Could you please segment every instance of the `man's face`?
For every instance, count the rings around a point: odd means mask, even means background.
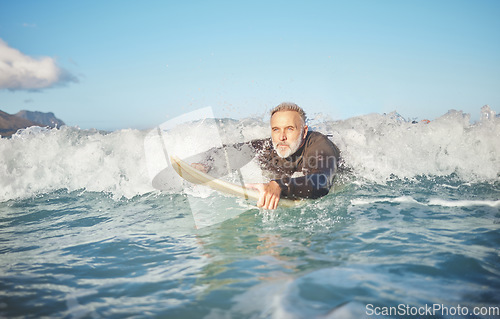
[[[287,158],[299,149],[307,133],[307,126],[302,127],[302,120],[298,112],[292,111],[281,111],[274,114],[271,119],[272,140],[274,148],[279,156],[283,158]]]

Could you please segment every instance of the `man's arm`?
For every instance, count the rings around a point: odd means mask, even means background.
[[[260,196],[256,206],[267,209],[276,209],[281,197],[296,198],[306,198],[315,199],[327,195],[332,185],[335,174],[335,169],[329,169],[314,174],[310,174],[295,178],[286,178],[270,181],[269,183],[249,184],[246,185],[247,187],[258,190],[260,194]]]
[[[255,157],[255,152],[249,141],[245,143],[241,143],[229,145],[224,145],[221,147],[215,147],[205,152],[186,159],[187,162],[192,163],[191,166],[206,173],[209,172],[212,177],[217,178],[224,176],[235,170],[239,169],[249,163]]]

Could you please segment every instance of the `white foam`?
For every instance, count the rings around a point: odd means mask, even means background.
[[[500,200],[495,201],[493,200],[455,200],[453,201],[440,199],[438,198],[433,198],[426,202],[420,202],[416,200],[410,196],[401,196],[392,198],[388,197],[372,198],[360,198],[351,200],[351,205],[355,206],[370,205],[376,203],[386,203],[409,204],[415,204],[429,206],[457,207],[470,207],[479,206],[500,207]]]
[[[413,197],[409,196],[399,196],[401,197],[389,198],[391,197],[369,198],[363,198],[355,199],[351,200],[351,205],[370,205],[374,203],[378,203],[382,202],[387,203],[394,203],[403,204],[407,203],[412,204],[421,204],[420,202],[416,201]]]
[[[483,206],[496,207],[500,207],[500,200],[495,201],[489,200],[460,200],[452,201],[440,199],[430,199],[428,203],[428,205],[434,206],[455,207],[466,207]]]
[[[419,175],[447,176],[454,173],[460,178],[466,181],[493,181],[498,180],[500,173],[500,118],[492,116],[488,106],[482,109],[484,116],[480,122],[470,124],[470,115],[457,111],[451,111],[428,124],[422,122],[415,124],[405,120],[395,113],[384,115],[372,114],[329,123],[324,123],[321,127],[322,131],[333,135],[332,139],[340,148],[343,156],[356,175],[370,181],[383,182],[392,176],[403,178],[413,178]]]
[[[30,196],[63,188],[71,191],[79,189],[84,189],[88,191],[107,192],[116,197],[131,197],[153,191],[145,164],[143,146],[144,132],[133,130],[122,130],[107,134],[101,133],[95,130],[83,130],[66,126],[60,129],[41,131],[29,129],[15,135],[10,139],[0,139],[0,201]]]

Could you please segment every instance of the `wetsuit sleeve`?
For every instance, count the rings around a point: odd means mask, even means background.
[[[275,180],[279,184],[282,191],[281,196],[288,198],[318,198],[327,195],[333,184],[337,168],[340,153],[337,147],[325,137],[311,144],[303,156],[303,166],[304,176],[293,178],[287,177]]]
[[[252,160],[255,155],[255,152],[250,142],[242,143],[228,145],[224,145],[221,147],[215,147],[205,152],[191,157],[185,160],[189,163],[200,163],[206,166],[209,170],[211,176],[217,178],[224,176],[231,172],[241,168]]]

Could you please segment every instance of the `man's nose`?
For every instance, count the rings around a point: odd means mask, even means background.
[[[280,133],[280,138],[279,136],[280,140],[281,141],[285,141],[287,139],[286,134],[284,131]]]

